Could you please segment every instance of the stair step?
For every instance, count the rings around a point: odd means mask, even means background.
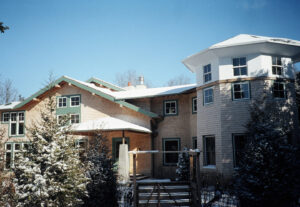
[[[160,189],[189,189],[191,188],[187,185],[173,185],[175,186],[169,185],[171,186],[164,186]],[[142,190],[151,190],[155,187],[153,186],[139,186],[139,188],[137,189]]]
[[[170,203],[174,204],[176,200],[176,203],[189,203],[190,201],[190,199],[175,199],[175,201],[174,200],[170,200],[164,199],[166,200],[160,200],[160,203]],[[148,201],[148,200],[139,200],[139,204],[146,204]],[[149,201],[150,204],[157,203],[158,203],[158,200],[149,200]]]
[[[171,192],[168,194],[169,193],[160,193],[160,196],[169,196],[170,193],[171,196],[190,196],[190,193],[188,192]],[[148,197],[152,194],[150,193],[139,193],[139,196],[142,197],[148,196]],[[158,193],[152,193],[153,198],[154,196],[158,196]]]

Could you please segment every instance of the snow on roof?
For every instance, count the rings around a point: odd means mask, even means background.
[[[85,122],[77,124],[72,125],[72,131],[77,132],[82,132],[100,130],[106,131],[125,130],[130,130],[134,131],[148,133],[152,133],[150,132],[152,131],[147,128],[128,122],[123,120],[112,117],[105,117]]]
[[[261,36],[246,34],[241,34],[216,44],[215,44],[208,48],[210,49],[226,47],[241,45],[252,44],[265,42],[276,43],[291,45],[300,46],[300,41],[283,38],[271,37]]]
[[[187,84],[189,85],[184,85],[165,87],[155,88],[135,89],[124,91],[114,92],[113,94],[116,98],[117,99],[121,100],[122,99],[127,99],[142,98],[160,96],[169,95],[173,95],[182,93],[191,89],[194,89],[196,86],[196,84]]]
[[[12,109],[17,105],[22,102],[18,101],[14,101],[16,102],[12,102],[7,104],[0,105],[0,110],[8,109]]]
[[[117,90],[121,90],[121,91],[125,90],[123,88],[111,83],[98,78],[93,77],[91,78],[87,81],[88,83],[95,82],[101,84],[102,84],[107,87],[110,88]]]

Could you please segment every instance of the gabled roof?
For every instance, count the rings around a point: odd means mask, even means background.
[[[124,91],[124,89],[120,87],[105,81],[94,77],[93,77],[89,79],[85,82],[92,83],[93,83],[93,82],[104,86],[108,88],[112,89],[116,91]]]
[[[128,122],[117,118],[111,117],[104,117],[98,119],[76,124],[73,124],[71,130],[75,132],[85,132],[98,130],[105,131],[125,130],[135,131],[137,132],[152,133],[150,132],[152,131],[147,128]]]
[[[124,106],[130,109],[141,113],[152,118],[157,117],[158,117],[158,115],[152,112],[143,109],[139,107],[129,103],[122,101],[115,100],[115,98],[112,91],[108,89],[98,87],[91,83],[88,83],[74,79],[71,78],[66,76],[62,76],[62,77],[58,79],[53,83],[52,82],[51,86],[47,86],[44,88],[40,90],[28,98],[13,107],[12,109],[15,109],[20,108],[32,101],[34,98],[38,98],[38,97],[57,85],[62,82],[70,83],[71,84],[77,87],[90,92],[106,99]]]
[[[196,84],[190,84],[186,85],[183,85],[166,87],[152,88],[138,89],[134,89],[125,91],[115,92],[113,93],[114,97],[118,100],[126,99],[130,99],[145,98],[163,96],[170,95],[174,95],[183,93],[196,88]]]

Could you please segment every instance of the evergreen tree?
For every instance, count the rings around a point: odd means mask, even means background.
[[[113,170],[113,163],[111,159],[108,154],[109,152],[106,144],[107,140],[101,133],[98,133],[90,143],[90,146],[88,150],[87,157],[87,161],[89,164],[88,177],[90,178],[90,182],[88,183],[87,187],[89,198],[85,200],[85,206],[90,207],[96,207],[100,206],[111,207],[117,206],[117,189],[116,176]]]
[[[59,206],[63,207],[70,206],[78,206],[83,203],[82,198],[87,195],[86,187],[87,179],[85,175],[84,167],[79,158],[78,151],[75,147],[73,138],[67,133],[68,127],[66,126],[67,118],[58,123],[55,115],[55,102],[50,96],[45,108],[41,113],[41,121],[36,123],[29,129],[31,142],[29,149],[18,156],[14,169],[15,177],[14,183],[18,200],[18,206],[32,206],[36,207],[45,206]]]
[[[236,193],[240,200],[242,207],[247,206],[291,206],[293,202],[298,199],[299,193],[299,153],[295,146],[291,145],[289,141],[289,135],[291,131],[291,127],[290,112],[282,110],[285,108],[287,109],[291,106],[281,105],[282,106],[267,104],[264,100],[253,103],[251,107],[251,119],[247,125],[248,137],[248,141],[239,167],[236,172],[234,185]]]
[[[185,148],[183,150],[184,152],[179,153],[178,158],[178,160],[176,172],[177,176],[176,180],[179,181],[188,181],[189,179],[190,170],[190,166],[188,150],[189,149]]]

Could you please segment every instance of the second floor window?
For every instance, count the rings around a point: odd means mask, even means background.
[[[192,113],[197,113],[197,97],[194,97],[192,100]]]
[[[58,108],[68,107],[67,106],[67,98],[65,97],[59,97],[58,100]]]
[[[247,82],[243,82],[241,83],[233,83],[233,100],[245,99],[249,99],[250,97],[249,87],[249,83]]]
[[[78,96],[72,96],[71,99],[71,106],[73,107],[81,105],[80,104],[80,97]]]
[[[173,101],[165,101],[164,104],[164,114],[167,115],[177,115],[177,101],[175,100],[171,100]]]
[[[24,123],[25,121],[25,116],[24,112],[4,112],[2,116],[2,121],[9,124],[9,135],[12,136],[17,136],[24,135],[24,131],[25,127]]]
[[[248,75],[247,74],[247,68],[246,61],[246,57],[242,57],[240,58],[233,58],[233,70],[234,76]]]
[[[272,57],[272,74],[277,75],[282,75],[283,73],[283,68],[282,64],[281,57]]]
[[[213,103],[213,88],[206,88],[208,89],[204,89],[203,92],[203,102],[204,104],[208,104]]]
[[[211,70],[211,64],[207,64],[209,65],[205,65],[203,68],[203,75],[204,83],[209,82],[207,81],[211,81],[212,77]]]

